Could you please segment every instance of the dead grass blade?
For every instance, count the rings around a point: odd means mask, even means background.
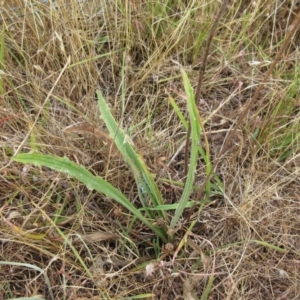
[[[116,239],[118,236],[114,234],[106,232],[94,232],[96,233],[86,234],[82,234],[81,237],[85,242],[90,243],[102,241],[113,239]]]
[[[1,72],[3,72],[4,63],[4,59],[5,43],[5,33],[3,29],[1,33],[0,31],[0,95],[3,95],[4,93],[3,81],[2,79]]]

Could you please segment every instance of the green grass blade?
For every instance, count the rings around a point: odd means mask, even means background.
[[[201,300],[205,300],[209,299],[208,296],[209,298],[209,294],[212,288],[212,285],[214,280],[214,276],[212,274],[209,278],[208,283],[205,289],[201,298]]]
[[[211,174],[212,165],[209,156],[201,146],[198,146],[198,150],[202,158],[204,159],[206,167],[206,176],[209,176],[210,172]],[[207,183],[206,182],[205,192],[206,196],[206,200],[208,200],[210,195],[211,195],[211,182],[209,179]],[[218,179],[218,178],[216,174],[215,174],[212,176],[216,178],[218,183],[222,182]]]
[[[185,128],[187,131],[188,129],[188,123],[185,118],[177,104],[174,99],[170,96],[169,95],[169,100],[172,106],[174,111],[177,115],[181,122]]]
[[[167,204],[158,206],[154,208],[150,208],[148,209],[154,211],[163,210],[165,211],[170,210],[176,210],[178,208],[179,204],[180,203],[175,203],[171,204]],[[196,204],[200,204],[200,202],[196,203],[195,201],[188,201],[186,204],[185,208],[190,208],[195,206]]]
[[[185,207],[188,201],[193,188],[194,179],[197,165],[198,153],[198,144],[200,139],[201,129],[200,125],[198,112],[195,101],[193,89],[185,72],[182,69],[182,73],[185,90],[187,97],[188,110],[190,119],[191,133],[191,141],[192,139],[191,148],[191,152],[190,163],[186,181],[182,196],[180,200],[179,205],[176,210],[171,222],[171,227],[174,228],[182,214]]]
[[[147,208],[146,202],[145,195],[149,196],[154,207],[161,205],[164,203],[163,199],[155,182],[152,175],[151,175],[142,159],[136,152],[134,148],[133,143],[127,134],[121,129],[111,113],[109,108],[107,104],[100,91],[97,91],[98,101],[101,117],[104,121],[107,127],[109,132],[112,139],[114,139],[115,144],[122,155],[125,161],[129,166],[133,173],[138,187],[141,200],[144,207]],[[165,217],[164,212],[159,210],[159,215]],[[153,217],[150,211],[147,212]]]
[[[0,265],[16,266],[28,268],[38,271],[40,274],[44,276],[45,282],[47,285],[49,290],[50,298],[53,300],[54,300],[54,297],[50,282],[50,281],[47,275],[46,274],[45,270],[42,269],[35,265],[26,263],[14,262],[0,261]]]
[[[259,245],[272,249],[278,251],[282,253],[287,253],[287,250],[279,247],[267,242],[258,240],[250,240],[253,242]]]
[[[180,109],[174,100],[170,95],[169,99],[174,111],[177,115],[186,130],[188,130],[188,123],[181,112]],[[203,148],[199,145],[198,148],[199,153],[204,160],[206,165],[206,174],[208,177],[211,172],[212,165],[210,159],[209,154],[207,154]],[[210,194],[211,196],[211,188],[212,186],[211,181],[208,181],[205,188],[206,198],[208,201]],[[220,180],[216,174],[213,174],[213,176],[219,186],[222,187],[222,184]],[[199,124],[203,127],[201,124],[203,124],[203,122]]]
[[[32,164],[39,166],[45,166],[57,171],[66,173],[71,176],[75,178],[86,185],[88,189],[97,191],[104,194],[109,197],[116,201],[123,206],[137,217],[141,221],[145,224],[151,229],[160,237],[164,240],[166,240],[166,236],[162,230],[153,226],[151,222],[141,214],[141,212],[134,206],[131,203],[120,191],[104,180],[100,177],[96,177],[83,167],[77,165],[73,162],[66,158],[55,157],[47,155],[27,153],[25,154],[20,154],[12,158],[12,160],[23,163]]]

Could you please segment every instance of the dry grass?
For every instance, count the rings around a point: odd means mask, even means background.
[[[184,179],[185,150],[178,151],[185,140],[186,130],[174,111],[169,99],[171,95],[187,118],[187,110],[179,64],[185,69],[194,87],[210,27],[219,5],[217,1],[124,0],[120,1],[70,0],[68,5],[62,0],[53,3],[22,0],[6,1],[1,4],[0,20],[0,147],[1,262],[0,281],[0,299],[39,296],[43,299],[132,299],[136,296],[147,299],[300,299],[299,257],[300,240],[299,151],[299,33],[294,36],[252,108],[247,114],[218,165],[216,173],[223,183],[225,190],[209,194],[209,201],[201,210],[187,208],[172,242],[173,250],[163,243],[123,208],[111,200],[91,191],[75,180],[46,168],[23,165],[11,161],[12,155],[33,150],[42,153],[67,157],[113,184],[138,206],[138,195],[133,176],[114,146],[105,137],[106,128],[99,117],[95,91],[100,89],[121,127],[128,133],[153,174],[166,202],[175,204],[181,196]],[[209,144],[212,163],[217,159],[226,138],[262,80],[283,41],[300,7],[297,1],[244,1],[231,2],[219,24],[208,59],[199,107]],[[204,162],[199,160],[195,183],[195,195],[206,179]],[[41,275],[38,268],[46,271]],[[168,211],[170,218],[174,211]]]

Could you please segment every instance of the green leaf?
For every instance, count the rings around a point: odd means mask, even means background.
[[[151,211],[147,209],[148,205],[146,196],[149,197],[154,207],[164,204],[163,199],[153,177],[148,170],[146,165],[141,156],[137,154],[135,150],[134,145],[132,141],[128,135],[121,129],[119,125],[115,120],[107,104],[100,91],[97,91],[98,101],[101,117],[104,121],[107,127],[110,134],[110,137],[114,140],[115,144],[122,155],[125,161],[129,166],[132,171],[136,181],[138,187],[139,195],[141,201],[143,206],[146,210],[148,214],[151,218],[156,218]],[[165,218],[166,220],[166,216],[163,211],[158,211],[159,215]]]
[[[185,128],[187,131],[188,129],[188,123],[185,118],[181,111],[180,110],[180,109],[174,100],[171,96],[169,96],[169,100],[173,108],[173,109],[181,121],[181,122]]]
[[[191,146],[191,154],[189,168],[185,185],[182,196],[179,202],[179,205],[176,210],[170,226],[173,228],[175,227],[185,208],[188,201],[193,188],[194,179],[197,166],[198,152],[198,144],[200,139],[201,129],[200,125],[198,112],[195,101],[194,97],[194,93],[192,87],[184,70],[182,68],[182,73],[185,90],[187,97],[187,102],[190,121],[191,131],[191,137],[192,141]]]
[[[91,190],[95,190],[106,195],[119,203],[127,209],[151,229],[160,237],[164,240],[166,240],[166,234],[160,229],[152,225],[150,221],[142,215],[140,211],[117,189],[109,183],[100,177],[95,176],[83,167],[77,165],[71,161],[67,158],[63,158],[39,154],[28,153],[24,154],[20,154],[12,158],[12,160],[23,163],[32,164],[39,166],[45,166],[57,171],[66,173],[75,178],[86,185],[87,188]]]
[[[165,210],[174,210],[178,208],[179,204],[180,203],[173,203],[175,204],[170,204],[160,205],[154,208],[146,208],[153,211],[163,210],[167,211]],[[198,204],[194,201],[188,201],[186,204],[185,208],[190,208],[195,206],[195,204]],[[200,202],[199,203],[200,205]]]

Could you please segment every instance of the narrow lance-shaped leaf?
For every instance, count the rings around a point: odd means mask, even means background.
[[[99,107],[101,113],[101,117],[104,121],[107,127],[111,137],[114,141],[118,149],[122,155],[125,161],[129,166],[133,173],[137,184],[138,185],[141,201],[143,201],[144,194],[148,195],[154,207],[164,204],[164,201],[154,180],[153,177],[148,170],[142,158],[137,154],[135,150],[132,142],[129,137],[120,127],[113,117],[107,104],[100,91],[97,92]],[[160,216],[166,217],[163,211],[159,211]],[[153,217],[155,216],[152,213],[148,211]],[[143,203],[144,207],[145,205],[146,198]]]
[[[152,225],[150,221],[142,215],[140,211],[117,189],[109,183],[100,177],[95,176],[83,167],[77,165],[73,162],[66,158],[55,157],[47,155],[38,154],[30,153],[20,154],[12,158],[12,160],[23,163],[32,164],[39,166],[45,166],[57,171],[66,173],[75,178],[86,185],[88,189],[97,191],[104,194],[109,197],[116,201],[126,208],[151,229],[160,237],[164,240],[166,240],[166,236],[162,230]]]
[[[198,141],[199,143],[201,129],[199,123],[199,119],[198,112],[195,101],[194,96],[193,90],[186,74],[182,69],[182,73],[185,90],[187,97],[188,110],[190,119],[191,133],[191,137],[192,141],[191,146],[191,154],[189,168],[185,185],[182,196],[179,202],[179,205],[176,210],[173,218],[171,222],[171,227],[174,228],[182,214],[187,202],[188,202],[191,193],[193,189],[194,178],[197,165],[198,153]]]

